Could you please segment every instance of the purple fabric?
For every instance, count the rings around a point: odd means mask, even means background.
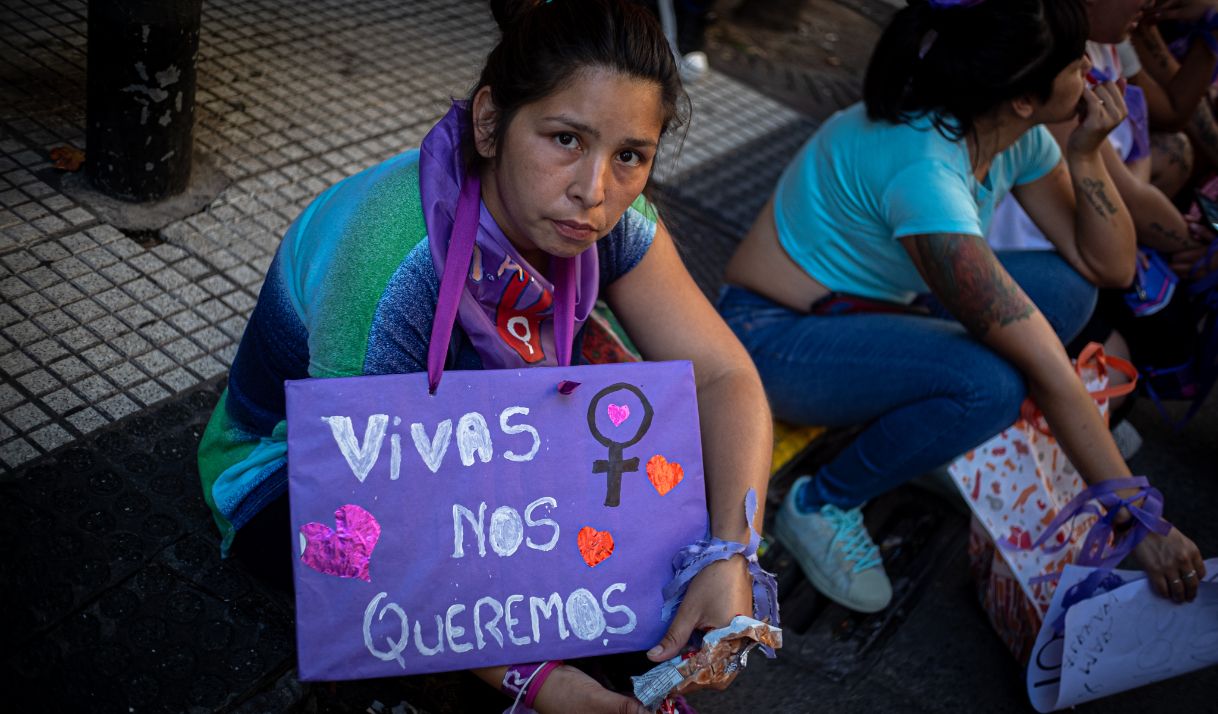
[[[551,260],[557,285],[574,284],[574,292],[558,287],[522,258],[484,206],[480,202],[472,255],[457,312],[457,321],[468,336],[487,370],[532,366],[553,366],[570,363],[571,339],[593,310],[599,290],[598,251],[588,249],[575,258]],[[420,191],[436,275],[446,275],[446,259],[466,174],[461,149],[461,138],[469,130],[469,113],[465,102],[455,102],[447,114],[425,137],[420,148]],[[551,302],[570,307],[573,317],[570,325],[555,326],[555,307]]]
[[[1088,533],[1075,564],[1097,568],[1087,578],[1071,588],[1064,598],[1063,605],[1067,609],[1073,604],[1094,596],[1103,584],[1113,577],[1112,570],[1151,532],[1166,536],[1173,526],[1162,518],[1163,504],[1162,493],[1150,486],[1147,478],[1139,476],[1105,481],[1087,488],[1069,502],[1031,545],[1023,546],[1003,540],[996,541],[1001,548],[1009,550],[1041,550],[1047,554],[1055,554],[1070,545],[1070,539],[1055,544],[1049,540],[1060,530],[1068,526],[1075,517],[1086,513],[1101,516]],[[1134,519],[1130,532],[1118,535],[1113,528],[1113,522],[1122,508],[1127,509]],[[1132,488],[1139,489],[1134,496],[1122,499],[1115,491]],[[1065,613],[1053,624],[1059,634],[1064,626]],[[1035,581],[1056,580],[1057,574],[1041,576]],[[1101,509],[1091,502],[1096,501],[1105,508]],[[1139,500],[1143,501],[1141,507],[1133,503]]]
[[[748,569],[753,581],[753,617],[776,626],[780,625],[776,580],[774,575],[764,570],[758,562],[757,552],[760,545],[760,536],[751,525],[757,510],[757,493],[751,488],[746,495],[745,510],[746,521],[749,525],[750,539],[748,545],[733,541],[727,541],[714,537],[701,540],[682,549],[673,560],[674,577],[663,589],[664,601],[663,619],[668,620],[674,616],[692,580],[704,569],[715,562],[729,559],[738,554],[743,555],[748,562]],[[762,650],[768,657],[773,658],[775,654],[772,648],[763,645]]]
[[[1133,143],[1125,163],[1131,163],[1146,157],[1150,156],[1151,152],[1148,108],[1143,90],[1138,86],[1131,84],[1126,84],[1124,96],[1128,112],[1126,121],[1132,125]]]

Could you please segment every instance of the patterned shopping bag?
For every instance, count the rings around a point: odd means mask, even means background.
[[[1056,579],[1066,565],[1076,561],[1087,533],[1098,518],[1084,513],[1056,531],[1044,547],[1032,548],[1033,540],[1053,523],[1059,512],[1087,488],[1030,400],[1024,404],[1021,418],[1012,426],[954,461],[948,469],[974,515],[969,544],[970,567],[978,585],[979,595],[995,629],[1019,661],[1026,662],[1053,596]],[[1137,372],[1129,362],[1104,354],[1101,346],[1094,343],[1082,350],[1075,367],[1106,421],[1109,398],[1130,393],[1136,385]],[[1130,376],[1130,383],[1109,387],[1109,368]]]

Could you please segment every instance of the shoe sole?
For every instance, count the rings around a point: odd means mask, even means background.
[[[807,579],[816,589],[820,593],[832,601],[854,611],[867,614],[879,612],[886,608],[891,601],[878,607],[868,607],[833,594],[832,579],[826,576],[813,565],[803,562],[806,560],[814,562],[812,557],[801,557],[800,549],[790,544],[799,542],[798,538],[785,523],[784,519],[776,519],[775,526],[775,536],[792,555]]]

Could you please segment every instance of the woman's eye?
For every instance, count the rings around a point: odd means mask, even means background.
[[[625,150],[618,153],[618,160],[629,166],[636,166],[642,163],[642,156],[633,150]]]
[[[567,133],[558,133],[554,138],[559,145],[569,149],[577,145],[577,139],[573,134]]]

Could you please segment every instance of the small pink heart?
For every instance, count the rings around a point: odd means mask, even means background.
[[[630,415],[630,410],[628,405],[618,405],[610,403],[607,408],[609,418],[616,427],[628,419]]]
[[[357,505],[347,504],[335,510],[335,530],[316,522],[310,522],[300,528],[301,559],[304,564],[320,573],[346,578],[358,578],[370,583],[369,567],[371,554],[379,539],[381,528],[378,522],[369,512]]]

